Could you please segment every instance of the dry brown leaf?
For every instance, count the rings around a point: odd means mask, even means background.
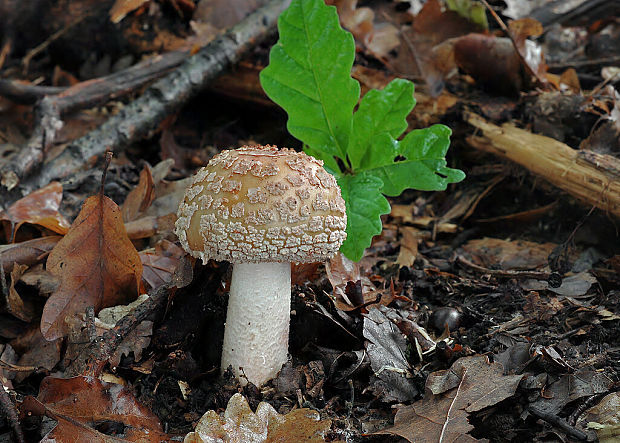
[[[25,223],[29,223],[39,225],[59,234],[66,234],[70,225],[63,215],[58,212],[59,207],[62,199],[62,185],[58,182],[53,182],[48,185],[22,198],[9,207],[6,211],[0,215],[0,219],[9,221],[12,226],[11,241],[13,241],[15,234],[21,225]]]
[[[326,263],[326,272],[329,280],[332,285],[335,299],[334,302],[337,308],[344,311],[350,311],[356,309],[361,306],[376,300],[378,296],[375,287],[367,276],[363,276],[360,268],[360,264],[352,261],[339,252],[330,261]]]
[[[51,371],[60,360],[61,340],[49,341],[43,338],[39,328],[35,325],[31,325],[33,326],[10,343],[21,356],[17,363],[20,366],[32,366],[33,370],[37,368],[44,368]],[[15,378],[18,383],[27,377],[32,373],[19,371]]]
[[[144,215],[147,216],[166,216],[170,214],[176,214],[178,209],[179,201],[181,201],[187,188],[193,182],[193,177],[188,177],[184,179],[175,181],[167,181],[163,180],[158,183],[155,181],[155,199]]]
[[[172,278],[172,276],[179,263],[180,258],[186,254],[184,250],[168,240],[162,240],[156,244],[155,249],[150,249],[139,253],[141,261],[143,265],[143,273],[142,278],[151,288],[155,288],[169,282]]]
[[[398,51],[398,56],[390,62],[396,72],[400,72],[420,75],[424,78],[430,94],[435,97],[439,95],[443,89],[445,79],[455,68],[453,61],[450,39],[481,30],[477,25],[453,11],[445,10],[439,0],[428,0],[415,18],[412,27],[404,29],[402,35],[403,43]]]
[[[32,267],[31,267],[21,276],[20,281],[29,286],[32,286],[38,290],[39,295],[47,297],[47,296],[55,291],[58,287],[58,279],[46,270],[44,269],[43,264],[38,264]]]
[[[409,406],[401,407],[396,414],[393,427],[377,433],[399,435],[411,442],[422,443],[449,442],[470,442],[487,441],[476,439],[467,433],[475,428],[468,422],[468,414],[494,405],[513,395],[524,375],[503,375],[502,365],[498,363],[489,363],[485,356],[474,356],[461,358],[455,362],[449,370],[439,371],[430,374],[427,380],[425,398]]]
[[[539,37],[543,32],[543,25],[535,19],[527,17],[512,21],[508,23],[510,34],[514,41],[517,49],[533,74],[538,75],[543,74],[547,69],[541,47],[533,41],[526,38],[531,37]]]
[[[400,240],[400,250],[396,262],[400,266],[410,267],[414,263],[418,253],[418,244],[421,238],[421,232],[416,228],[408,226],[402,226],[398,229],[402,236]]]
[[[319,413],[310,409],[296,409],[285,415],[281,415],[268,403],[262,402],[258,405],[256,413],[252,412],[245,397],[238,393],[232,396],[222,417],[212,410],[206,412],[200,420],[194,432],[188,434],[184,439],[184,443],[203,443],[217,441],[244,442],[295,442],[302,441],[312,443],[324,442],[324,436],[331,426],[331,420],[321,420]]]
[[[109,13],[110,19],[113,23],[118,23],[128,14],[139,8],[151,0],[116,0]]]
[[[140,215],[146,211],[153,201],[155,197],[154,184],[151,168],[146,164],[140,174],[139,183],[128,195],[122,207],[122,211],[123,221],[126,223],[135,220],[140,217]]]
[[[66,236],[54,247],[47,261],[47,269],[61,281],[59,287],[46,302],[41,321],[41,330],[44,336],[50,340],[61,337],[67,333],[66,317],[74,317],[84,312],[88,306],[93,306],[96,314],[101,308],[126,303],[137,297],[142,274],[142,266],[139,255],[127,236],[119,207],[110,199],[100,194],[88,198]]]
[[[134,354],[134,361],[137,362],[141,360],[143,350],[149,346],[153,332],[153,321],[143,321],[128,334],[117,348],[109,360],[111,365],[116,368],[119,364],[123,355],[128,356],[132,353]]]
[[[388,55],[389,52],[400,45],[399,32],[397,28],[390,23],[374,23],[375,17],[374,11],[368,7],[357,7],[357,0],[335,0],[327,3],[334,4],[337,8],[339,17],[342,25],[354,35],[356,41],[370,53],[380,59]]]
[[[401,219],[399,221],[403,223],[413,223],[414,219],[415,204],[404,205],[402,204],[392,204],[391,207],[390,217],[397,219]]]
[[[129,238],[133,240],[143,238],[148,238],[158,234],[172,233],[174,231],[174,227],[177,217],[175,213],[171,213],[166,215],[157,217],[155,216],[146,216],[130,222],[125,225],[126,231]]]
[[[530,270],[540,268],[546,266],[548,262],[548,257],[556,246],[556,244],[550,243],[538,243],[522,240],[511,241],[507,240],[485,237],[485,238],[472,240],[463,245],[463,249],[472,256],[472,261],[481,266],[489,268],[495,268],[498,266],[504,270]]]
[[[587,428],[596,430],[600,443],[610,443],[617,442],[620,438],[620,392],[614,392],[607,395],[596,405],[585,411],[585,417],[583,422],[587,423]]]
[[[146,443],[153,442],[169,441],[170,437],[163,433],[159,420],[150,410],[138,403],[132,393],[121,385],[103,382],[95,378],[81,376],[68,379],[47,377],[41,382],[38,398],[28,397],[21,411],[35,415],[46,415],[59,421],[57,426],[45,436],[43,441],[102,442],[137,441]],[[103,422],[121,423],[124,427],[124,434],[114,437],[96,431],[94,427]]]
[[[35,310],[32,304],[24,301],[15,289],[15,285],[28,268],[26,265],[15,264],[10,276],[11,281],[5,301],[6,311],[17,318],[25,322],[29,322],[32,321],[35,315]]]
[[[10,271],[15,263],[30,265],[33,265],[39,261],[58,243],[61,238],[60,236],[46,236],[15,244],[0,245],[0,265],[6,273]]]

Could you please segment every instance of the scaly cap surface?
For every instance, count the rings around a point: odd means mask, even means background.
[[[306,262],[325,261],[335,254],[346,237],[346,219],[345,204],[335,178],[324,169],[323,162],[301,152],[268,146],[244,146],[235,150],[223,151],[212,158],[208,165],[198,171],[179,208],[176,233],[186,251],[205,262],[210,259],[224,260],[234,263],[282,262]]]

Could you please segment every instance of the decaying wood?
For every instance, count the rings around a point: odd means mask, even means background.
[[[289,4],[291,0],[272,0],[189,58],[179,67],[149,87],[144,94],[125,107],[98,128],[69,144],[61,154],[41,167],[39,171],[21,182],[21,192],[26,193],[39,188],[54,179],[64,177],[82,168],[85,162],[92,157],[101,155],[106,149],[117,150],[146,136],[157,128],[163,119],[180,108],[190,98],[205,87],[207,83],[240,59],[243,54],[273,29],[279,15]],[[4,193],[0,198],[0,205],[5,206],[18,195]],[[9,185],[16,185],[10,181]]]
[[[517,163],[588,205],[596,207],[620,218],[620,160],[612,156],[585,150],[576,150],[554,139],[524,130],[507,123],[500,127],[488,122],[483,118],[473,113],[467,113],[466,121],[482,131],[482,136],[476,135],[468,137],[467,142],[475,148],[492,153]]]

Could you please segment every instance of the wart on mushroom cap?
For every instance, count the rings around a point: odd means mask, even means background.
[[[335,254],[346,237],[346,220],[345,205],[334,177],[323,169],[322,162],[303,153],[271,146],[245,146],[235,150],[222,151],[197,173],[179,208],[176,231],[183,248],[205,262],[211,259],[234,262],[222,358],[222,371],[230,365],[244,383],[244,378],[259,386],[275,376],[287,359],[290,309],[290,262],[313,262],[326,260]]]
[[[235,263],[284,262],[310,262],[323,261],[334,255],[346,237],[346,224],[345,205],[334,177],[323,169],[322,162],[300,152],[268,146],[245,146],[235,150],[224,151],[214,157],[207,166],[198,171],[178,210],[177,234],[184,248],[193,255],[207,261],[211,259],[229,261]]]

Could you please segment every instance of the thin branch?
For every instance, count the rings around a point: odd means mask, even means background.
[[[4,165],[0,168],[0,183],[9,190],[16,186],[22,178],[28,175],[43,162],[45,154],[52,145],[58,131],[63,125],[62,116],[70,112],[95,106],[130,93],[148,82],[158,78],[180,65],[188,57],[189,51],[174,51],[146,60],[119,72],[103,77],[82,82],[67,88],[25,85],[13,80],[0,80],[0,94],[20,103],[31,104],[41,98],[35,109],[35,129],[26,144]]]
[[[65,177],[83,168],[86,160],[103,154],[108,148],[114,151],[121,149],[133,142],[141,139],[156,129],[165,118],[176,111],[224,70],[239,61],[243,54],[270,33],[275,26],[278,16],[289,4],[291,0],[272,0],[186,60],[181,66],[149,87],[144,94],[125,107],[98,128],[69,144],[61,154],[42,166],[38,174],[34,175],[34,167],[28,177],[21,182],[22,193],[28,193],[43,186],[54,179]],[[0,197],[0,206],[5,206],[20,197],[15,193],[4,192]],[[3,174],[2,179],[10,186],[16,187],[15,179],[20,180],[16,173],[12,176]]]

